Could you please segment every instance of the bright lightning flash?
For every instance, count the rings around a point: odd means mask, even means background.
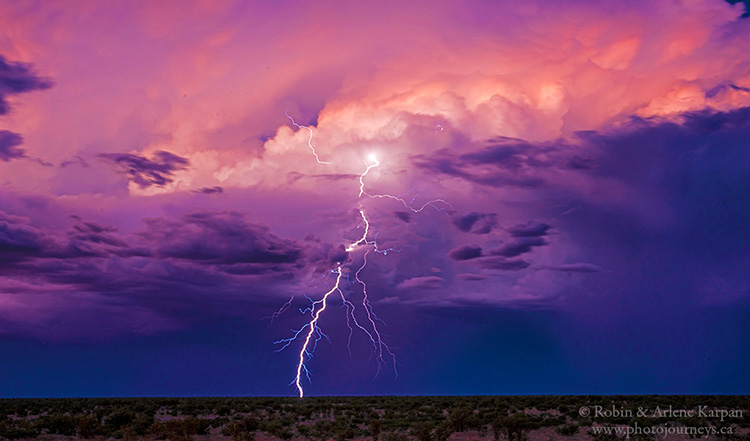
[[[416,199],[416,195],[408,203],[403,197],[404,195],[395,196],[388,194],[371,194],[366,192],[365,189],[364,178],[372,168],[378,167],[380,165],[375,154],[371,153],[368,157],[370,164],[365,161],[366,169],[359,177],[360,189],[358,197],[362,197],[364,195],[372,199],[383,199],[385,198],[395,200],[402,203],[405,207],[415,213],[419,213],[429,206],[439,211],[445,211],[445,208],[436,206],[437,203],[453,208],[451,204],[442,199],[436,199],[426,202],[418,208],[414,208],[413,204]]]
[[[340,263],[332,273],[336,274],[335,284],[319,301],[312,301],[309,308],[301,312],[305,313],[309,312],[312,319],[300,329],[293,332],[292,337],[274,342],[283,345],[278,351],[285,349],[304,334],[303,343],[299,353],[295,379],[292,383],[296,386],[300,398],[304,396],[302,381],[303,374],[309,379],[309,372],[304,362],[311,358],[319,340],[326,336],[320,329],[319,322],[321,315],[327,307],[330,296],[338,292],[347,310],[346,314],[350,343],[353,330],[351,322],[369,337],[378,366],[377,375],[385,361],[386,354],[392,359],[394,372],[397,376],[395,355],[388,345],[384,343],[376,321],[383,322],[374,313],[368,297],[367,284],[359,277],[367,264],[367,258],[370,251],[385,254],[391,251],[402,251],[398,248],[380,249],[376,239],[368,240],[371,225],[361,205],[358,210],[362,219],[364,230],[361,237],[344,248],[348,252],[352,252],[361,247],[368,247],[363,256],[363,262],[354,275],[356,282],[362,286],[363,297],[361,304],[365,312],[368,327],[362,326],[355,316],[355,305],[348,300],[341,289],[341,281],[344,271]],[[445,211],[445,207],[435,206],[439,203],[450,207],[449,203],[441,199],[430,200],[418,208],[414,208],[415,195],[408,203],[403,195],[395,196],[387,194],[370,194],[365,191],[365,178],[372,169],[380,165],[376,155],[370,152],[365,163],[365,169],[359,176],[359,199],[363,196],[373,199],[389,198],[398,201],[415,213],[420,212],[429,206],[439,211]],[[321,161],[312,143],[313,131],[309,127],[298,124],[286,111],[285,113],[293,125],[300,129],[307,129],[310,133],[308,146],[319,164],[332,164],[329,162]],[[292,299],[270,318],[275,318],[289,308]]]
[[[368,158],[369,158],[372,164],[368,164],[365,161],[366,169],[359,177],[360,189],[358,197],[360,197],[365,194],[364,187],[364,178],[372,168],[378,167],[380,164],[374,154],[370,154]]]
[[[340,265],[337,269],[337,277],[334,287],[325,294],[322,299],[322,305],[318,310],[314,312],[313,318],[309,325],[309,329],[304,341],[302,349],[299,355],[299,361],[295,380],[295,384],[298,390],[300,398],[304,396],[304,391],[301,385],[301,378],[302,370],[306,369],[304,365],[304,358],[305,354],[309,355],[308,348],[312,337],[315,332],[318,321],[321,314],[327,307],[327,299],[333,292],[338,290],[340,284],[342,273]]]

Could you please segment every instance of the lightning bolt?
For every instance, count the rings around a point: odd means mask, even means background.
[[[373,312],[368,299],[367,286],[365,282],[359,278],[360,273],[365,267],[367,264],[367,255],[369,254],[369,250],[363,255],[363,263],[362,265],[355,274],[355,279],[362,285],[363,293],[363,305],[368,319],[375,334],[375,338],[370,337],[377,352],[377,360],[378,370],[376,373],[376,377],[381,370],[381,365],[385,363],[384,356],[384,350],[388,353],[393,361],[393,367],[395,375],[398,375],[395,355],[388,346],[383,341],[374,319],[377,319]]]
[[[316,330],[316,327],[321,314],[327,308],[327,301],[329,296],[339,289],[342,273],[341,268],[339,265],[336,270],[337,274],[335,285],[323,297],[321,301],[321,307],[316,310],[313,310],[313,319],[309,322],[308,331],[299,354],[299,362],[297,368],[295,380],[295,384],[298,390],[300,399],[304,396],[304,391],[301,384],[301,376],[303,369],[307,372],[304,362],[305,355],[312,355],[307,351],[312,337]]]
[[[288,301],[280,308],[270,316],[266,317],[263,318],[266,319],[270,319],[269,323],[269,327],[273,322],[273,321],[284,313],[291,305],[294,299],[294,298],[293,294]]]
[[[364,194],[370,198],[375,199],[381,199],[385,198],[395,200],[402,203],[404,207],[410,210],[415,213],[419,213],[428,207],[432,207],[437,211],[441,211],[446,212],[446,207],[439,207],[434,204],[439,203],[448,207],[453,208],[451,204],[446,201],[442,199],[436,199],[428,201],[423,204],[418,208],[414,208],[413,203],[416,198],[416,196],[409,202],[402,198],[403,197],[386,194],[377,194],[373,195],[365,192]]]
[[[368,244],[366,238],[369,232],[370,225],[368,220],[363,210],[360,207],[359,212],[365,225],[365,229],[361,238],[355,242],[349,245],[346,249],[347,252],[350,252],[354,250],[361,244]]]
[[[344,297],[343,291],[339,290],[343,304],[347,309],[347,325],[349,329],[349,335],[347,343],[347,348],[351,356],[351,340],[353,333],[352,323],[364,333],[368,336],[373,346],[373,350],[376,351],[378,346],[378,344],[372,334],[365,328],[360,324],[356,318],[355,312],[356,306]],[[379,333],[378,336],[379,339]]]
[[[310,373],[304,362],[311,360],[319,339],[328,338],[320,329],[319,323],[321,316],[328,306],[331,296],[338,293],[346,310],[346,317],[349,334],[346,346],[351,354],[351,339],[355,327],[362,331],[369,339],[372,346],[373,354],[377,361],[376,377],[387,362],[386,359],[391,359],[395,376],[398,376],[396,356],[389,346],[384,342],[377,323],[385,324],[374,312],[368,296],[367,284],[360,276],[367,265],[370,252],[380,253],[385,255],[389,252],[403,250],[394,247],[383,249],[379,247],[376,232],[375,239],[368,240],[371,228],[371,224],[361,203],[358,209],[364,229],[361,236],[344,249],[349,253],[356,251],[363,247],[368,247],[362,258],[362,264],[353,275],[362,290],[362,300],[361,305],[366,318],[365,327],[357,320],[355,304],[347,298],[341,288],[341,281],[344,271],[340,262],[332,272],[336,274],[334,285],[317,301],[310,300],[310,306],[301,312],[305,314],[309,312],[311,318],[302,328],[292,331],[291,337],[273,342],[282,346],[277,352],[285,349],[302,337],[302,346],[299,353],[295,377],[292,383],[296,386],[300,398],[304,396],[302,381],[303,374],[310,381]],[[412,212],[418,213],[430,206],[438,211],[446,211],[446,207],[453,207],[443,199],[435,199],[415,207],[416,194],[409,202],[405,199],[412,190],[404,194],[396,196],[388,194],[370,194],[365,189],[365,178],[372,169],[381,165],[373,154],[364,161],[365,169],[359,176],[359,189],[358,198],[365,196],[371,199],[390,199],[400,202]],[[289,114],[285,112],[291,123],[299,129],[307,129],[310,133],[308,145],[318,164],[332,164],[321,160],[312,144],[313,132],[309,127],[298,124]],[[293,297],[273,315],[272,319],[276,318],[290,307]]]
[[[307,126],[301,125],[296,122],[293,117],[289,115],[287,110],[285,110],[285,114],[290,121],[295,126],[299,129],[305,129],[309,131],[308,146],[312,152],[318,164],[332,164],[329,162],[321,161],[312,143],[313,133],[312,129]]]
[[[374,162],[368,165],[365,160],[366,169],[359,177],[360,189],[358,197],[360,197],[365,194],[364,187],[364,178],[372,168],[378,167],[380,164],[374,155],[370,155],[370,159]]]
[[[453,208],[451,204],[442,199],[436,199],[426,202],[418,208],[414,208],[412,204],[416,198],[416,196],[409,202],[403,199],[403,195],[396,196],[388,194],[371,194],[366,192],[365,189],[364,178],[372,168],[378,167],[380,164],[374,155],[370,155],[369,158],[373,163],[369,164],[365,161],[366,169],[359,177],[360,188],[358,197],[362,197],[364,195],[372,199],[380,199],[387,198],[401,202],[405,207],[415,213],[419,213],[429,206],[439,211],[445,211],[444,207],[440,208],[435,205],[437,203],[441,203],[449,207]]]

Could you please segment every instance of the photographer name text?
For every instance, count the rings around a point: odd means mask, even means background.
[[[621,407],[614,406],[606,407],[597,405],[595,406],[585,406],[579,409],[580,415],[585,417],[600,418],[695,418],[717,419],[720,421],[731,418],[743,418],[743,410],[737,409],[730,409],[712,408],[708,406],[699,406],[693,409],[677,409],[672,406],[649,408],[640,406],[636,409],[630,409],[620,406]]]

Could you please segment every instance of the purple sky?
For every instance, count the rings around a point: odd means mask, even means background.
[[[362,309],[362,289],[353,276],[370,250],[361,274],[384,339],[397,357],[398,377],[386,364],[379,374],[366,333],[353,332],[349,354],[346,310],[336,292],[318,324],[331,340],[320,340],[304,387],[311,394],[750,393],[750,203],[750,20],[742,18],[746,6],[718,0],[616,1],[387,2],[377,7],[340,2],[7,2],[0,5],[0,351],[0,396],[131,395],[291,395],[301,340],[280,353],[275,343],[310,320],[300,312],[332,287],[341,264],[343,294]],[[367,240],[393,252],[375,253],[371,244],[345,249],[365,234],[361,212],[371,223]],[[292,297],[292,306],[272,322],[267,318]],[[403,202],[373,195],[399,195]]]

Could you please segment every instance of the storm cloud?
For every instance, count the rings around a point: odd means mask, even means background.
[[[99,157],[114,163],[120,166],[122,171],[127,174],[128,178],[141,188],[153,186],[163,187],[173,181],[173,175],[176,171],[185,170],[190,163],[187,159],[166,151],[157,151],[150,160],[144,156],[135,154],[108,153],[99,155]]]
[[[0,115],[7,114],[10,110],[10,106],[7,100],[8,96],[24,93],[36,90],[43,90],[52,87],[53,83],[50,79],[40,77],[35,73],[31,64],[8,61],[4,56],[0,55]]]
[[[747,390],[750,214],[750,124],[749,29],[743,4],[712,0],[665,2],[498,1],[365,4],[252,4],[230,0],[207,7],[202,2],[72,3],[65,7],[4,2],[0,8],[0,115],[0,333],[6,358],[0,396],[63,395],[283,394],[293,372],[294,353],[274,353],[273,342],[304,326],[311,305],[341,280],[320,323],[331,341],[309,365],[316,375],[309,394],[423,394],[739,393]],[[354,332],[351,358],[346,353],[348,306],[341,298],[350,300],[362,325],[371,311],[404,369],[397,382],[388,374],[371,381],[379,366],[368,361],[369,338]],[[89,345],[42,343],[99,340]],[[36,72],[54,75],[56,86]],[[81,25],[93,16],[98,26]]]
[[[22,136],[19,134],[5,130],[0,130],[0,160],[8,162],[12,159],[21,158],[25,156],[24,150],[17,147],[18,145],[22,144],[23,140]]]
[[[472,212],[462,216],[456,216],[453,221],[453,223],[459,230],[463,232],[482,235],[490,233],[497,224],[497,215],[494,213],[484,213]]]

